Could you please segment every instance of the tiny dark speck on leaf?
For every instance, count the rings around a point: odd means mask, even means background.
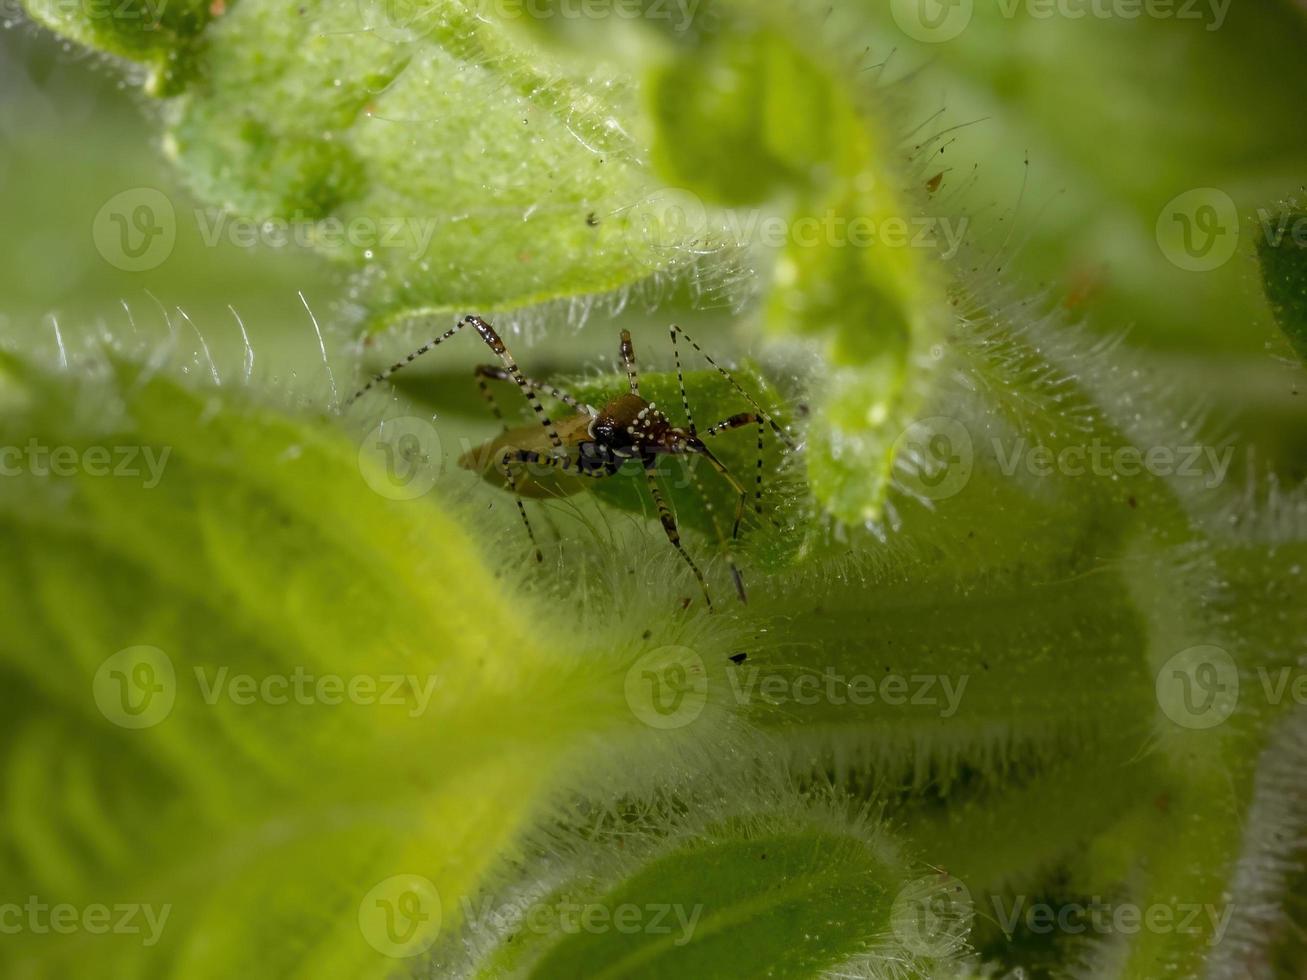
[[[768,858],[767,857],[766,853],[762,853],[760,856],[761,861],[762,860],[766,860]]]
[[[593,211],[586,215],[586,224],[590,227],[597,227],[599,223],[599,220]]]
[[[642,639],[647,640],[651,638],[652,634],[652,630],[647,629],[642,632]]]
[[[1131,509],[1136,509],[1138,505],[1136,498],[1134,496],[1130,496],[1127,501],[1128,505]]]
[[[733,663],[738,665],[743,663],[747,660],[748,654],[742,651],[730,655],[729,660]]]

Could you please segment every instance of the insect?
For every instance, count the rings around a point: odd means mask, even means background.
[[[656,467],[663,456],[701,457],[738,495],[730,539],[736,541],[750,494],[703,440],[742,426],[756,426],[758,451],[753,494],[755,512],[761,515],[763,438],[767,427],[790,449],[795,448],[776,421],[686,333],[673,324],[670,329],[682,406],[688,424],[675,426],[664,412],[641,396],[639,375],[630,331],[621,330],[619,351],[629,388],[599,408],[591,407],[560,388],[526,377],[494,328],[480,316],[470,315],[374,377],[345,402],[345,409],[366,392],[470,325],[501,363],[475,367],[474,376],[496,419],[504,421],[487,381],[513,382],[532,408],[538,425],[505,429],[498,437],[460,457],[461,467],[493,475],[513,494],[537,561],[544,561],[522,498],[572,494],[582,489],[587,481],[612,477],[631,459],[639,462],[666,537],[698,580],[709,609],[713,606],[703,573],[682,544],[678,525],[658,483]],[[751,407],[699,431],[692,417],[677,342],[682,337],[726,379]],[[741,602],[746,601],[743,579],[723,538],[734,583]],[[567,407],[571,413],[554,421],[546,410],[541,395]],[[691,471],[691,481],[703,489]],[[558,479],[542,479],[549,472]],[[712,504],[704,498],[711,517]]]

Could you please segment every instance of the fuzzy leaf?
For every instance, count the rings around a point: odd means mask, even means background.
[[[382,453],[352,443],[321,422],[245,405],[237,394],[187,388],[127,366],[114,379],[79,383],[6,360],[0,382],[4,408],[0,445],[38,448],[19,472],[0,483],[0,520],[7,545],[0,560],[0,598],[10,620],[0,645],[0,697],[9,735],[4,754],[3,876],[15,893],[74,908],[142,902],[167,917],[159,934],[23,931],[0,946],[6,975],[157,977],[382,977],[441,929],[457,926],[458,898],[471,888],[529,814],[575,734],[618,726],[644,732],[606,668],[579,682],[528,613],[484,566],[478,546],[457,519],[427,499],[397,500]],[[404,943],[387,937],[384,910],[414,894],[419,907]],[[483,721],[520,697],[489,739]]]
[[[1281,329],[1301,358],[1307,358],[1307,210],[1296,209],[1286,204],[1276,210],[1272,223],[1267,225],[1267,233],[1258,239],[1258,253],[1261,263],[1263,283],[1267,296]]]
[[[505,892],[484,907],[499,909],[501,921],[480,923],[491,935],[468,936],[470,942],[490,947],[466,976],[481,978],[655,978],[781,975],[803,979],[841,974],[840,965],[858,961],[867,977],[900,977],[904,968],[946,963],[962,950],[970,924],[970,906],[947,889],[959,885],[943,876],[917,878],[895,842],[882,832],[802,810],[779,818],[759,812],[680,833],[624,860],[621,869],[589,870],[596,858],[611,860],[592,844],[580,846],[591,864],[552,870],[564,883],[536,895]],[[449,965],[438,961],[438,970],[448,976]]]

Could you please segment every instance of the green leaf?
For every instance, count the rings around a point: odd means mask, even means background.
[[[254,219],[283,218],[310,227],[316,248],[363,272],[360,290],[377,326],[425,313],[473,309],[481,312],[625,288],[668,272],[689,271],[698,290],[707,290],[743,247],[772,269],[765,319],[773,337],[815,340],[838,371],[815,404],[808,480],[820,507],[847,524],[881,521],[899,434],[914,420],[929,383],[930,357],[953,317],[935,255],[917,245],[911,222],[922,208],[898,162],[901,126],[861,79],[822,20],[778,4],[714,7],[711,20],[672,42],[642,21],[620,29],[631,55],[619,71],[519,27],[511,17],[480,16],[457,0],[393,7],[245,0],[207,26],[195,77],[169,106],[166,146],[201,199]],[[762,218],[781,220],[780,235],[755,241]],[[741,181],[737,160],[757,161]]]
[[[190,79],[203,34],[209,23],[226,9],[228,0],[116,0],[100,4],[67,3],[62,0],[23,0],[24,7],[33,20],[80,43],[146,66],[150,72],[146,84],[147,90],[156,97],[174,94]]]
[[[1262,235],[1258,239],[1258,252],[1266,295],[1282,331],[1300,357],[1307,358],[1307,211],[1285,203],[1271,213]]]
[[[685,262],[669,212],[643,162],[630,81],[564,60],[507,20],[479,16],[456,0],[420,5],[413,30],[394,27],[403,10],[382,5],[297,3],[289,0],[247,0],[210,29],[203,76],[173,104],[167,145],[201,198],[255,219],[276,216],[311,225],[319,250],[365,272],[367,303],[377,316],[398,316],[417,309],[489,310],[625,286]]]
[[[806,464],[811,491],[826,512],[848,525],[876,524],[883,520],[900,434],[917,418],[937,359],[929,357],[953,322],[946,275],[935,251],[919,247],[915,230],[923,206],[901,169],[899,144],[906,131],[883,95],[858,72],[858,52],[844,51],[840,30],[856,29],[859,21],[844,11],[828,24],[781,4],[725,5],[716,13],[727,26],[686,48],[655,77],[653,88],[657,156],[670,180],[684,182],[713,205],[737,207],[731,217],[747,236],[760,237],[772,276],[764,312],[771,337],[815,341],[826,362],[826,374],[816,385]],[[737,160],[751,161],[742,180]]]
[[[1206,4],[1135,17],[1129,5],[1082,10],[1086,16],[1067,16],[1037,3],[955,5],[953,20],[927,44],[912,34],[915,5],[855,0],[875,27],[861,36],[878,51],[895,50],[890,75],[910,80],[892,87],[914,125],[943,113],[919,135],[934,160],[921,179],[944,175],[930,213],[966,213],[983,283],[1014,282],[1022,294],[1044,293],[1109,334],[1131,327],[1134,343],[1187,354],[1213,353],[1227,370],[1234,351],[1258,359],[1272,325],[1255,292],[1244,287],[1259,208],[1299,187],[1307,161],[1307,106],[1287,80],[1296,71],[1307,36],[1307,20],[1294,2]],[[1218,266],[1197,272],[1181,267],[1160,245],[1157,228],[1171,201],[1202,188],[1218,193],[1192,198],[1195,207],[1228,198],[1232,209],[1221,213],[1222,245],[1237,236],[1240,249]],[[1100,138],[1109,129],[1121,138]]]
[[[970,924],[970,906],[944,893],[950,882],[940,875],[919,878],[895,841],[881,829],[813,808],[777,812],[778,799],[746,816],[714,821],[691,815],[689,823],[663,840],[642,844],[627,835],[636,851],[614,868],[602,845],[614,843],[608,835],[576,845],[570,863],[532,868],[535,880],[562,880],[543,891],[517,892],[510,886],[483,901],[480,908],[500,912],[499,922],[481,921],[482,934],[468,937],[469,943],[490,946],[466,976],[533,978],[654,978],[777,975],[804,977],[835,975],[842,965],[858,963],[860,976],[889,977],[933,963],[942,966],[962,951]],[[437,969],[446,973],[450,965],[437,960]]]
[[[80,930],[72,937],[29,929],[7,938],[0,956],[8,974],[58,977],[96,972],[122,977],[383,977],[459,917],[459,903],[534,812],[568,752],[597,732],[647,734],[622,694],[620,666],[597,666],[586,681],[575,675],[568,632],[539,629],[544,613],[486,568],[479,544],[459,518],[427,497],[408,499],[386,470],[385,429],[358,445],[322,421],[248,404],[240,392],[186,387],[127,365],[98,381],[77,381],[6,360],[1,378],[0,445],[23,448],[17,472],[0,482],[0,597],[9,618],[0,646],[0,701],[10,734],[0,767],[4,774],[4,878],[14,893],[77,908],[142,902],[168,917],[159,936]],[[384,907],[416,894],[425,922],[402,949],[386,939]],[[440,901],[405,882],[424,878]]]

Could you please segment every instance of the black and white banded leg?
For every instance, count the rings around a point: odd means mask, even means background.
[[[473,369],[480,392],[489,405],[495,418],[502,423],[504,418],[486,381],[491,380],[506,382],[514,380],[510,372],[505,368],[493,365],[480,365]],[[556,400],[578,412],[594,416],[595,412],[593,408],[583,404],[576,398],[558,387],[523,376],[527,388]]]
[[[726,431],[756,423],[757,428],[754,500],[754,509],[758,518],[762,519],[763,457],[764,420],[755,413],[747,412],[734,415],[706,429],[704,435],[711,437],[719,432]],[[740,493],[745,492],[740,487]]]
[[[454,326],[374,376],[363,386],[346,400],[343,407],[348,408],[361,396],[440,344],[452,337],[465,327],[471,325],[486,344],[499,358],[508,377],[517,385],[544,429],[552,445],[560,450],[564,445],[533,387],[524,376],[511,353],[493,327],[479,316],[467,315],[458,321]]]
[[[742,386],[683,330],[678,325],[671,325],[670,332],[681,388],[682,397],[688,416],[688,401],[685,395],[684,381],[681,376],[679,352],[677,345],[678,337],[682,337],[747,401],[757,414],[758,418],[770,426],[775,435],[791,450],[797,448],[775,421]],[[690,428],[693,432],[693,422]]]
[[[659,518],[668,539],[689,567],[700,585],[708,611],[711,612],[713,608],[705,577],[681,543],[679,530],[675,518],[660,489],[655,471],[651,464],[644,469],[648,486],[657,510]]]
[[[533,548],[537,562],[543,562],[543,554],[538,543],[517,485],[517,469],[527,465],[536,465],[558,470],[572,475],[596,479],[607,477],[616,472],[616,468],[588,470],[582,468],[577,460],[564,456],[542,454],[534,450],[508,448],[502,451],[496,463],[514,497],[519,514]]]

